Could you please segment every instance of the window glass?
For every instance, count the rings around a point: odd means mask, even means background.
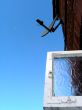
[[[54,61],[54,88],[55,96],[72,96],[81,95],[82,93],[82,79],[81,81],[82,74],[81,76],[82,72],[82,68],[81,70],[82,66],[81,67],[82,63],[82,58],[80,57],[77,58],[77,57],[73,58],[55,58]]]

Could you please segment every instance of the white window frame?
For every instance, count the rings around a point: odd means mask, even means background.
[[[66,51],[48,52],[47,55],[46,68],[45,81],[44,96],[44,106],[43,104],[44,110],[54,110],[51,108],[62,107],[82,107],[82,96],[54,96],[54,82],[53,67],[53,59],[55,58],[70,57],[82,57],[82,51],[80,50],[76,50],[78,51]]]

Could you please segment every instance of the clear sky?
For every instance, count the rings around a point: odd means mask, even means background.
[[[43,110],[43,105],[44,85],[45,73],[46,55],[48,51],[56,51],[63,50],[64,46],[63,40],[63,36],[61,26],[58,29],[55,33],[49,33],[46,37],[42,38],[40,37],[40,33],[45,29],[36,23],[36,19],[39,18],[43,20],[44,20],[45,24],[48,25],[51,23],[52,19],[52,0],[0,0],[0,110]]]

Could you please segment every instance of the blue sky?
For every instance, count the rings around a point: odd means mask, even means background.
[[[52,19],[52,0],[1,0],[0,3],[0,110],[42,110],[43,104],[44,87],[45,69],[46,59],[46,55],[48,51],[58,51],[63,50],[64,46],[63,40],[63,36],[61,26],[58,29],[55,33],[48,34],[46,37],[42,38],[41,39],[40,34],[43,30],[43,27],[41,27],[36,23],[36,19],[39,18],[43,20],[44,20],[45,24],[49,25],[51,23]]]

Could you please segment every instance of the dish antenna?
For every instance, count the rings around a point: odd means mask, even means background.
[[[55,23],[58,18],[57,15],[52,22],[49,26],[49,27],[46,26],[42,20],[38,19],[35,21],[45,28],[45,30],[41,33],[41,37],[43,37],[49,33],[50,32],[55,32],[55,30],[60,26],[58,25],[63,24],[63,20],[61,18],[59,22],[55,27],[56,28],[53,27]]]

